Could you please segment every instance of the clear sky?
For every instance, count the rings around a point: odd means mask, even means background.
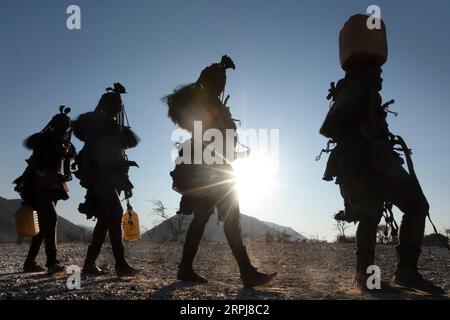
[[[378,4],[387,27],[390,57],[384,68],[384,100],[397,99],[394,108],[401,115],[389,119],[392,132],[403,136],[413,151],[416,170],[431,206],[431,213],[439,229],[450,227],[450,121],[448,98],[450,87],[450,1],[310,1],[286,0],[274,1],[258,0],[224,1],[204,0],[178,1],[172,0],[126,1],[44,0],[40,1],[2,0],[0,4],[0,98],[0,160],[0,195],[7,198],[18,198],[11,183],[23,170],[29,153],[22,145],[23,138],[42,129],[61,103],[73,108],[72,116],[92,110],[106,87],[118,81],[125,85],[129,94],[123,97],[131,124],[142,140],[139,146],[129,152],[129,158],[140,163],[141,169],[132,169],[131,177],[135,187],[134,205],[144,223],[150,226],[151,199],[158,198],[175,211],[180,196],[171,189],[171,132],[176,128],[166,116],[166,106],[159,100],[176,86],[196,80],[201,69],[228,53],[234,59],[237,69],[228,73],[227,93],[231,95],[230,103],[234,117],[241,119],[243,128],[280,129],[280,170],[276,175],[277,187],[256,206],[240,208],[243,213],[265,220],[292,227],[306,236],[317,235],[332,240],[337,232],[333,230],[331,215],[343,205],[336,185],[321,180],[326,160],[315,162],[314,158],[327,141],[317,132],[328,109],[326,98],[329,83],[343,77],[338,58],[338,33],[346,19],[353,14],[365,12],[368,5]],[[91,224],[76,209],[85,192],[75,180],[70,183],[71,199],[58,205],[60,214],[76,223]],[[72,3],[81,7],[81,30],[69,31],[66,27],[66,9]],[[76,146],[81,147],[80,142],[74,139]]]

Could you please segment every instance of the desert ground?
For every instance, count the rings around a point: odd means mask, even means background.
[[[45,273],[22,274],[22,264],[27,251],[27,244],[0,244],[0,300],[11,299],[49,300],[70,299],[239,299],[450,299],[450,294],[442,296],[435,296],[413,291],[402,290],[391,292],[374,292],[361,294],[354,288],[353,279],[355,266],[354,247],[350,244],[312,243],[277,243],[251,242],[247,243],[249,253],[254,263],[261,271],[270,272],[277,271],[278,275],[270,285],[255,289],[242,289],[237,266],[226,243],[216,242],[202,242],[196,261],[196,270],[210,281],[206,284],[196,285],[177,281],[175,277],[177,264],[181,254],[182,243],[160,243],[140,241],[126,244],[127,258],[132,265],[142,270],[142,274],[134,279],[119,279],[115,276],[111,248],[106,244],[98,261],[99,265],[108,268],[109,274],[99,277],[81,276],[81,289],[69,290],[66,286],[68,275],[49,276]],[[439,247],[424,247],[419,266],[425,277],[432,280],[450,293],[450,251]],[[74,265],[81,266],[87,246],[83,243],[61,243],[59,247],[59,259],[65,266]],[[376,264],[380,266],[383,280],[389,280],[394,272],[395,264],[395,252],[392,246],[378,245]],[[46,262],[43,247],[38,260],[42,266]]]

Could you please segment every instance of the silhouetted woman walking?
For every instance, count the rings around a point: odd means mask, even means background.
[[[55,208],[58,200],[65,200],[69,198],[66,182],[71,179],[70,168],[70,160],[75,157],[76,151],[71,142],[71,119],[67,116],[71,109],[60,106],[60,113],[54,116],[45,128],[41,132],[33,134],[25,140],[24,146],[33,151],[32,155],[27,161],[28,165],[23,175],[14,181],[16,185],[15,190],[19,192],[25,205],[29,205],[37,211],[39,222],[40,233],[33,237],[26,260],[23,267],[25,272],[38,272],[46,270],[35,262],[43,240],[45,241],[45,248],[47,259],[47,273],[52,274],[64,271],[64,267],[58,264],[57,257],[56,232],[57,220],[57,213]]]

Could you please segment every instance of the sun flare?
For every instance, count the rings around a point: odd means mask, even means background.
[[[235,160],[232,165],[234,169],[234,173],[239,199],[243,206],[254,206],[261,202],[273,188],[274,178],[276,172],[276,168],[273,162],[269,157],[256,153],[252,153],[249,157]]]

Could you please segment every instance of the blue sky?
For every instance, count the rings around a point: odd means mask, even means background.
[[[448,167],[450,140],[448,93],[450,89],[450,2],[446,1],[268,1],[264,0],[226,1],[203,0],[181,1],[170,0],[158,1],[67,1],[63,0],[23,1],[2,0],[0,4],[1,75],[0,80],[0,144],[2,148],[0,172],[0,195],[9,198],[17,198],[10,182],[21,173],[29,153],[22,146],[23,139],[43,127],[61,104],[73,107],[72,116],[92,110],[106,87],[118,81],[125,85],[129,93],[124,99],[131,124],[142,140],[141,144],[129,153],[130,159],[137,161],[142,168],[132,170],[131,177],[135,185],[134,208],[141,214],[143,222],[150,226],[151,199],[158,198],[175,211],[180,197],[171,188],[171,133],[175,128],[166,116],[166,108],[159,99],[175,87],[195,80],[203,67],[219,59],[223,53],[232,56],[237,66],[236,71],[229,72],[227,88],[234,117],[241,119],[243,128],[280,129],[280,170],[275,178],[281,186],[262,199],[259,207],[241,208],[242,212],[261,219],[289,226],[308,236],[317,235],[332,240],[336,233],[333,229],[331,215],[343,205],[336,185],[321,180],[326,161],[315,162],[314,158],[327,141],[317,133],[328,107],[326,96],[329,83],[342,77],[338,56],[338,32],[349,15],[365,12],[368,5],[378,4],[387,26],[390,58],[384,67],[384,100],[397,99],[393,108],[400,113],[399,117],[389,119],[392,132],[403,136],[413,151],[416,170],[431,205],[431,213],[439,229],[450,227],[450,171]],[[85,192],[76,180],[70,183],[71,199],[58,205],[60,214],[77,223],[91,224],[76,209]],[[66,9],[72,3],[81,7],[81,30],[69,31],[66,27]]]

